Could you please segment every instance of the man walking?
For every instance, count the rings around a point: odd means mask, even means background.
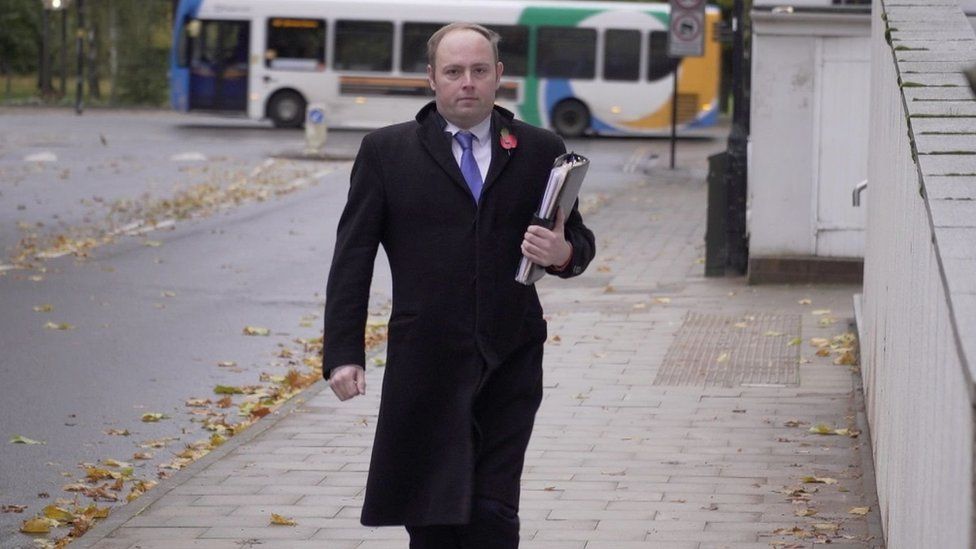
[[[503,70],[497,51],[498,35],[478,25],[456,22],[437,31],[428,42],[428,80],[436,98],[416,115],[417,120],[381,129],[365,136],[352,171],[348,200],[338,226],[336,246],[328,283],[325,313],[324,375],[341,401],[366,393],[364,334],[372,269],[378,245],[382,244],[390,263],[393,287],[386,370],[361,522],[368,526],[406,525],[412,549],[510,549],[518,547],[519,483],[534,418],[542,398],[542,358],[547,328],[534,286],[519,285],[514,278],[522,254],[563,279],[582,273],[595,254],[594,238],[577,211],[561,212],[553,230],[528,225],[540,200],[554,159],[566,150],[559,137],[515,120],[511,113],[493,104]]]

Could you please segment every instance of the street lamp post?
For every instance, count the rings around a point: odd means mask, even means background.
[[[746,24],[744,0],[735,0],[733,6],[733,21],[732,83],[733,101],[732,126],[728,141],[727,200],[727,266],[742,275],[748,270],[748,243],[746,235],[747,161],[747,147],[749,131],[749,98],[747,90],[747,73],[745,38],[745,28]]]

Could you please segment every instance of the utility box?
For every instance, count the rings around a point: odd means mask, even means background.
[[[322,154],[327,137],[326,113],[324,104],[309,104],[306,111],[305,124],[305,133],[306,143],[304,151],[306,155],[313,155]]]
[[[867,177],[871,61],[870,56],[870,6],[781,5],[757,5],[751,12],[753,25],[748,186],[749,277],[751,282],[853,281],[850,275],[858,275],[864,252],[865,207],[855,208],[850,198],[855,185]]]

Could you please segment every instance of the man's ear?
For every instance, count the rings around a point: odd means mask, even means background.
[[[500,86],[500,80],[503,73],[504,67],[503,63],[499,60],[496,64],[496,91]]]
[[[435,80],[434,75],[434,71],[431,65],[427,65],[426,72],[427,77],[429,85],[431,90],[436,92]]]

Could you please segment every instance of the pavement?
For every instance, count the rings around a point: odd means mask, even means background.
[[[522,488],[521,535],[523,549],[797,549],[827,543],[836,548],[883,548],[869,441],[856,365],[851,367],[844,333],[852,332],[854,285],[748,286],[743,277],[705,278],[703,261],[706,208],[705,164],[701,155],[672,170],[654,166],[624,188],[584,197],[584,218],[597,235],[598,255],[586,274],[571,280],[546,279],[539,286],[550,325],[545,357],[545,396],[527,456]],[[138,499],[118,510],[71,546],[103,549],[236,548],[240,547],[358,549],[407,548],[407,538],[401,528],[364,528],[358,522],[377,412],[383,367],[369,366],[369,394],[341,404],[322,382]],[[272,513],[294,520],[294,526],[271,525]]]

